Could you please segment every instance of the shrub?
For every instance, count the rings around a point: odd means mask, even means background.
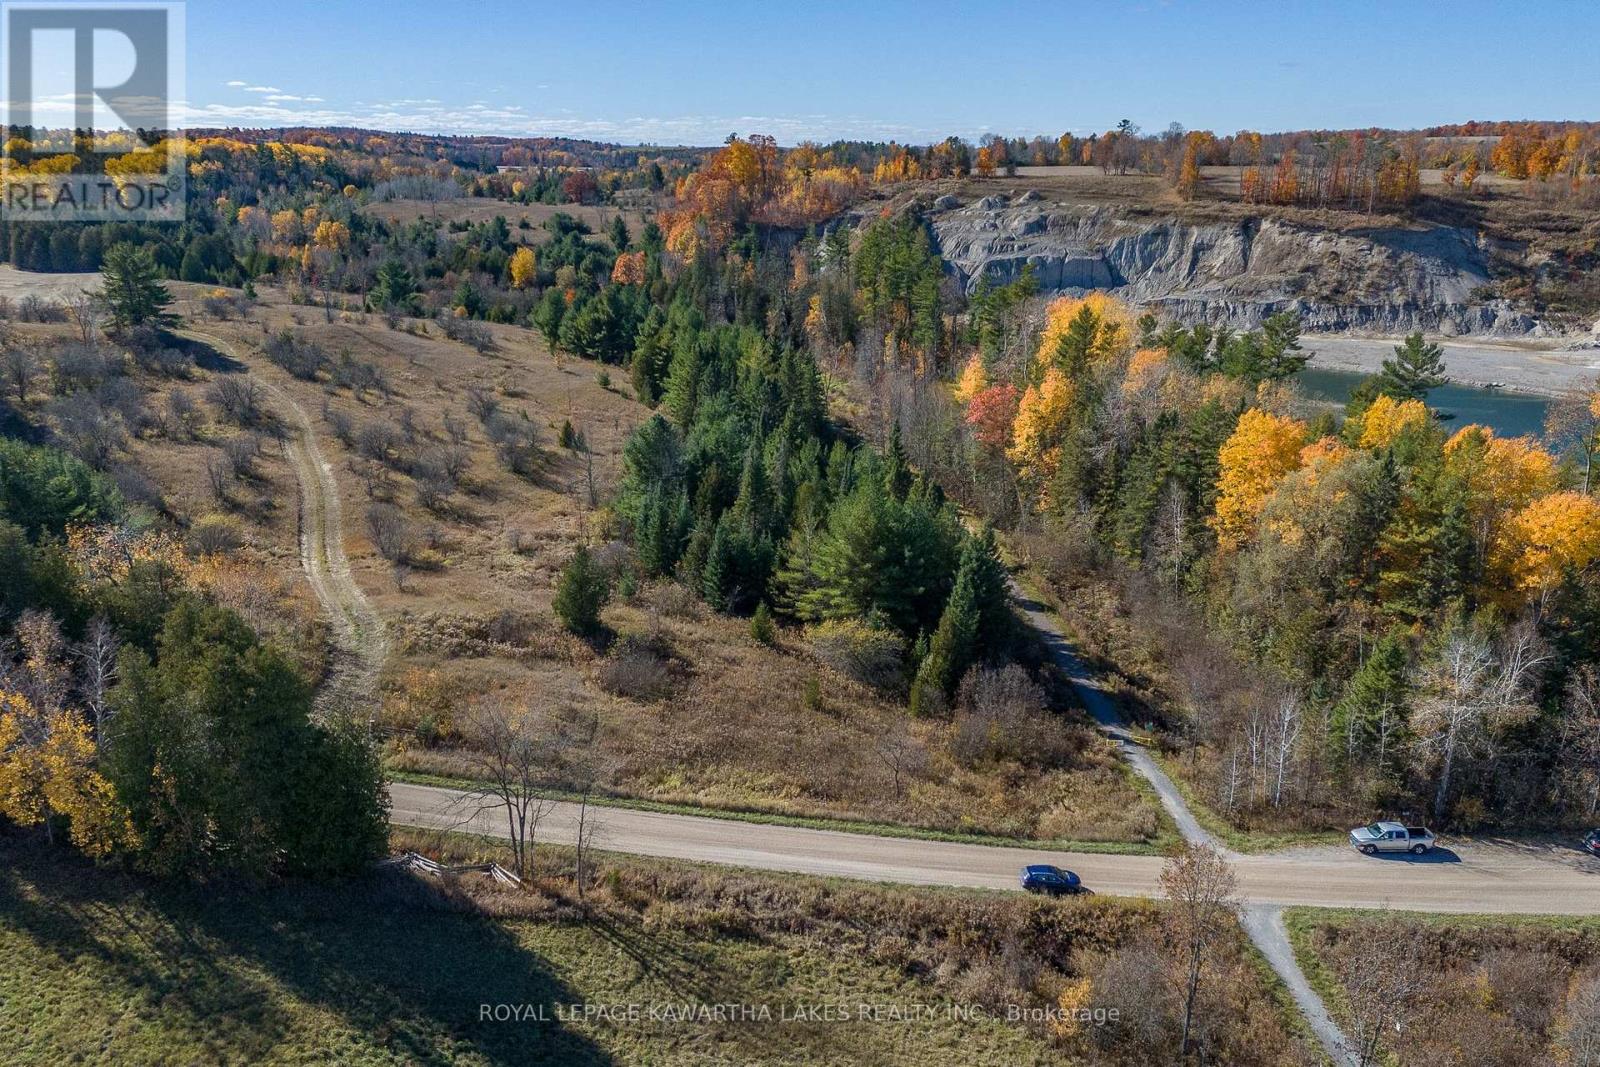
[[[375,503],[367,509],[366,520],[368,531],[375,548],[382,557],[392,562],[408,562],[415,552],[414,537],[410,523],[395,506],[385,503]]]
[[[898,688],[903,682],[904,641],[897,633],[855,620],[830,620],[806,629],[806,638],[813,652],[821,662],[849,678],[877,688],[890,689]]]
[[[237,522],[229,516],[213,513],[202,516],[193,523],[188,534],[188,543],[191,550],[202,556],[236,552],[243,543],[242,533]]]
[[[608,693],[641,701],[651,701],[663,698],[670,694],[673,680],[668,659],[657,642],[631,635],[622,639],[601,664],[597,676],[598,684]]]
[[[321,347],[310,341],[296,338],[293,334],[285,330],[268,339],[262,349],[268,359],[298,379],[310,381],[316,379],[319,373],[331,367],[333,361]]]
[[[950,733],[949,750],[958,763],[970,767],[987,762],[1008,759],[1046,768],[1064,766],[1081,750],[1083,740],[1081,732],[1049,711],[1046,694],[1021,666],[1013,664],[998,669],[976,668],[969,670],[960,685],[957,698],[958,712]]]
[[[219,378],[210,391],[211,402],[218,408],[225,419],[241,426],[255,426],[265,418],[263,390],[257,382],[247,377],[238,376]]]

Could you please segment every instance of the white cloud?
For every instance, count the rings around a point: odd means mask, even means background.
[[[788,115],[639,115],[615,118],[590,117],[567,109],[547,109],[532,115],[523,104],[491,104],[481,101],[448,105],[435,98],[413,98],[331,105],[321,98],[275,91],[263,92],[261,101],[237,105],[219,103],[195,104],[187,110],[187,126],[225,126],[264,127],[307,126],[347,126],[426,133],[519,136],[562,136],[627,143],[719,145],[730,131],[771,134],[786,145],[809,139],[827,141],[835,138],[896,139],[905,142],[923,142],[945,137],[951,130],[922,128],[858,115],[836,116],[812,113]]]
[[[226,83],[227,87],[236,88],[240,88],[245,87],[248,83],[241,80],[231,80]]]
[[[283,91],[273,86],[254,85],[245,87],[244,92],[266,94],[278,94]]]

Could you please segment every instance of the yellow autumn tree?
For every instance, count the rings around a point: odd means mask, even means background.
[[[1076,391],[1074,385],[1059,368],[1051,367],[1038,385],[1029,387],[1022,396],[1013,426],[1013,442],[1007,454],[1024,478],[1039,480],[1049,476],[1058,464],[1061,447]]]
[[[1062,297],[1048,305],[1037,351],[1036,366],[1041,368],[1058,360],[1065,340],[1089,363],[1103,363],[1125,351],[1135,334],[1134,317],[1126,305],[1104,292],[1093,291],[1080,298]]]
[[[1380,395],[1370,405],[1362,418],[1362,431],[1359,441],[1360,448],[1377,449],[1388,447],[1403,434],[1411,430],[1427,425],[1429,414],[1425,404],[1421,400],[1411,399],[1398,401],[1387,395]]]
[[[1054,1036],[1063,1040],[1075,1037],[1083,1030],[1084,1014],[1091,1001],[1093,988],[1091,978],[1080,978],[1067,981],[1057,999],[1057,1011],[1049,1025]]]
[[[1127,395],[1132,395],[1140,392],[1153,382],[1158,381],[1164,368],[1168,365],[1168,353],[1163,349],[1147,348],[1138,350],[1130,357],[1121,390]]]
[[[1568,573],[1581,572],[1600,559],[1600,500],[1574,490],[1544,495],[1521,508],[1506,521],[1496,543],[1490,567],[1501,588],[1533,595],[1556,587]]]
[[[954,396],[957,401],[964,405],[970,402],[972,398],[988,386],[988,374],[980,355],[974,354],[966,362],[954,388]]]
[[[1269,495],[1284,476],[1299,468],[1307,431],[1306,424],[1289,417],[1250,408],[1242,415],[1233,433],[1219,451],[1218,496],[1215,513],[1210,522],[1223,549],[1237,548],[1248,539]]]
[[[349,248],[351,237],[350,230],[344,223],[332,220],[324,220],[316,225],[313,235],[313,242],[317,247],[338,251],[343,251]]]
[[[1553,492],[1558,488],[1557,460],[1531,437],[1499,438],[1487,427],[1469,424],[1446,441],[1444,452],[1447,469],[1467,485],[1468,507],[1480,549],[1488,550],[1495,544],[1500,523],[1505,517],[1524,508],[1537,498]]]
[[[509,272],[514,289],[525,289],[534,281],[537,274],[537,261],[533,249],[527,246],[521,246],[512,255],[509,262]]]
[[[86,855],[101,857],[136,843],[137,837],[127,810],[118,802],[112,785],[96,769],[96,748],[87,724],[79,713],[66,709],[42,719],[23,695],[0,690],[0,814],[22,826],[38,825],[58,816],[68,820],[70,838]]]

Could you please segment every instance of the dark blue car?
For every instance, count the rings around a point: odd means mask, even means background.
[[[1028,892],[1041,893],[1054,896],[1061,895],[1074,895],[1086,892],[1078,875],[1073,872],[1051,865],[1030,865],[1021,870],[1021,887]]]

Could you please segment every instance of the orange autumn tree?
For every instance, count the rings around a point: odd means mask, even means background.
[[[1219,451],[1218,496],[1215,513],[1210,522],[1223,549],[1237,548],[1249,538],[1268,497],[1282,478],[1299,468],[1308,430],[1305,424],[1292,418],[1251,408],[1241,416],[1235,430]]]
[[[771,136],[753,135],[747,139],[731,137],[724,147],[711,154],[700,170],[679,181],[675,206],[662,212],[659,219],[669,250],[685,257],[722,248],[740,227],[753,223],[803,227],[832,216],[862,193],[866,185],[857,169],[834,164],[831,154],[806,143],[784,155]]]
[[[611,275],[611,281],[616,284],[625,285],[641,285],[645,280],[645,265],[646,255],[643,250],[625,252],[618,256]]]
[[[966,424],[972,429],[974,437],[983,447],[997,452],[1006,448],[1014,440],[1014,427],[1019,409],[1021,395],[1015,386],[1008,383],[984,388],[971,398],[965,417]]]

